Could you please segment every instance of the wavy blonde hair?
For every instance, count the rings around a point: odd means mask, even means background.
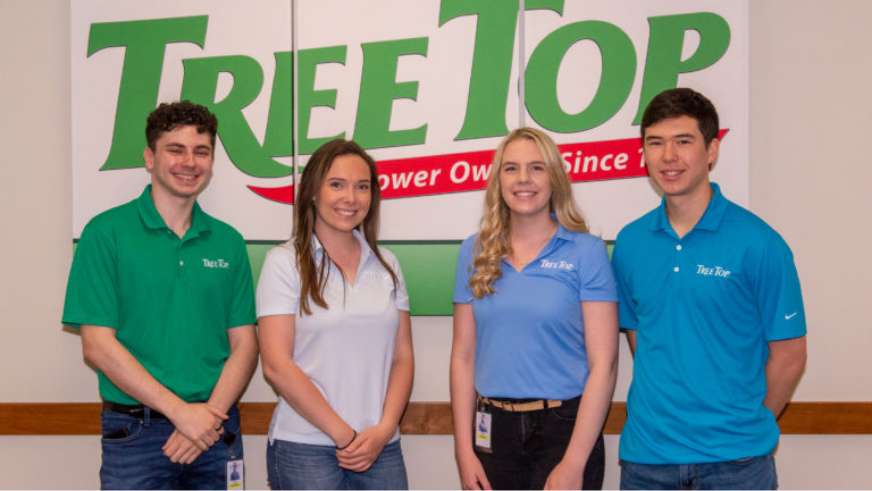
[[[558,223],[568,230],[587,233],[587,226],[572,196],[571,185],[563,166],[559,151],[555,143],[546,133],[534,128],[522,127],[511,132],[501,141],[495,152],[486,192],[484,209],[479,232],[474,249],[473,273],[470,279],[469,284],[475,298],[480,299],[495,292],[493,284],[501,277],[501,260],[512,252],[510,239],[511,221],[511,212],[503,199],[500,178],[505,150],[511,142],[521,139],[528,139],[536,145],[544,161],[550,178],[551,192],[549,210],[556,215]]]

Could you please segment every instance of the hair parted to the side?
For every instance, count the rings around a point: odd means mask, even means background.
[[[551,184],[550,211],[555,214],[559,224],[570,231],[587,232],[587,227],[573,199],[570,182],[563,166],[559,151],[555,143],[546,133],[534,128],[522,127],[511,132],[501,141],[495,153],[486,191],[484,208],[478,237],[474,249],[473,273],[469,283],[474,296],[479,299],[495,292],[493,284],[501,275],[500,264],[503,258],[512,252],[510,239],[511,221],[511,212],[502,197],[500,178],[505,150],[511,142],[521,139],[527,139],[535,143],[546,165]]]
[[[646,108],[643,114],[640,127],[642,138],[644,142],[646,128],[665,120],[685,116],[691,117],[696,120],[706,146],[719,135],[719,119],[716,109],[711,101],[699,92],[689,88],[675,88],[663,91],[654,97]]]
[[[355,142],[341,139],[334,139],[320,146],[311,156],[297,185],[298,193],[294,208],[293,241],[296,261],[300,277],[300,315],[312,315],[310,301],[323,308],[328,308],[323,293],[329,274],[329,265],[332,260],[324,249],[320,262],[316,265],[312,240],[315,235],[315,225],[317,213],[314,199],[318,194],[331,167],[336,158],[345,155],[355,155],[361,157],[366,163],[370,172],[371,201],[369,210],[359,228],[373,253],[391,276],[395,287],[399,283],[396,273],[379,252],[377,242],[379,219],[380,192],[375,162],[369,154]]]
[[[210,141],[214,148],[218,125],[217,118],[204,106],[184,100],[170,103],[162,103],[150,113],[147,119],[145,132],[148,146],[152,151],[156,150],[155,145],[162,133],[171,131],[180,126],[192,125],[196,127],[198,133],[207,132],[210,136]]]

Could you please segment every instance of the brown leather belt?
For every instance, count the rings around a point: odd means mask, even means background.
[[[561,400],[543,400],[517,401],[501,399],[495,399],[479,396],[478,403],[491,406],[509,412],[527,412],[560,407],[564,402]]]

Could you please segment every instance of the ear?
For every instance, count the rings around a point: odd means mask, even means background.
[[[716,164],[719,156],[719,150],[720,140],[717,138],[713,138],[709,144],[707,149],[708,159],[708,165],[709,171],[712,171]]]
[[[152,172],[154,165],[154,153],[150,147],[146,146],[143,152],[143,154],[146,170],[150,173]]]

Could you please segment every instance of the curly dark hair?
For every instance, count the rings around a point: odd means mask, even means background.
[[[149,114],[145,131],[148,147],[154,151],[156,142],[162,133],[171,131],[180,126],[194,125],[199,133],[209,132],[212,145],[214,148],[218,124],[217,118],[204,106],[185,100],[170,103],[162,103],[153,111]]]
[[[706,146],[717,137],[719,129],[719,119],[716,109],[710,100],[700,93],[690,88],[674,88],[662,92],[653,98],[643,113],[641,124],[641,134],[643,141],[645,136],[645,130],[649,127],[664,120],[683,116],[687,116],[696,120],[700,131],[703,136]]]

